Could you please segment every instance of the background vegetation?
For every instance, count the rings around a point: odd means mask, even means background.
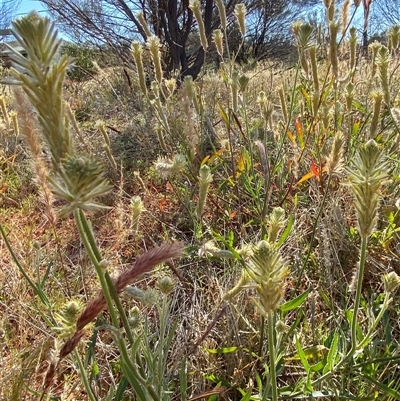
[[[213,7],[217,24],[211,36],[202,22],[200,3],[194,1],[188,5],[199,28],[191,33],[205,54],[215,52],[215,62],[202,66],[195,81],[181,68],[177,74],[169,67],[159,35],[148,35],[146,46],[136,40],[125,48],[129,63],[102,63],[94,49],[72,45],[60,46],[50,20],[32,14],[15,22],[12,29],[28,56],[13,53],[14,70],[3,70],[1,137],[1,267],[0,271],[1,349],[0,397],[5,400],[39,399],[110,400],[252,400],[314,398],[372,400],[400,399],[399,336],[399,173],[398,153],[400,121],[398,59],[400,28],[395,25],[386,32],[385,43],[372,42],[363,58],[360,36],[352,26],[349,0],[340,8],[325,0],[325,34],[312,24],[302,21],[293,23],[291,33],[298,54],[295,66],[238,62],[247,39],[246,7],[238,3],[224,21],[222,4]]]

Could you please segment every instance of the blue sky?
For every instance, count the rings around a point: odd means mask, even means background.
[[[39,2],[41,1],[31,0],[22,0],[21,3],[20,7],[17,13],[19,17],[20,16],[23,15],[33,10],[35,10],[39,12],[45,10],[45,7]]]

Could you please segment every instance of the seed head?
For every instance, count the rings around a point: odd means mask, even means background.
[[[227,23],[226,13],[225,6],[223,0],[215,0],[215,2],[217,6],[220,17],[220,20],[222,28],[226,31]]]
[[[239,29],[242,35],[242,37],[244,37],[246,33],[246,22],[245,24],[246,14],[247,10],[245,4],[241,3],[237,4],[236,5],[234,11],[235,16],[236,16],[239,27]]]
[[[289,271],[285,261],[282,258],[278,248],[264,240],[258,243],[253,250],[253,254],[250,258],[250,263],[247,264],[247,271],[252,280],[255,282],[255,287],[259,297],[259,302],[255,302],[262,314],[267,314],[274,311],[279,305],[284,294],[284,280]]]
[[[62,161],[58,176],[49,178],[50,186],[54,195],[58,196],[68,202],[67,206],[63,207],[60,213],[63,217],[78,208],[93,212],[107,207],[97,203],[94,199],[99,196],[104,195],[110,191],[111,187],[108,182],[103,176],[103,165],[91,156],[78,156],[68,156]]]
[[[388,163],[383,160],[383,149],[373,140],[369,140],[366,144],[362,145],[355,157],[352,167],[348,169],[350,174],[349,178],[351,187],[355,198],[354,200],[357,213],[359,232],[361,236],[368,237],[374,230],[377,219],[379,195],[380,186],[388,179]]]
[[[344,168],[343,158],[344,144],[344,138],[342,133],[338,131],[335,135],[332,146],[331,151],[327,159],[326,166],[327,173],[332,176],[336,175],[337,176],[341,174]]]
[[[175,284],[174,280],[170,277],[169,276],[165,276],[156,281],[156,287],[159,289],[162,294],[167,295],[171,293],[174,289],[175,288]]]
[[[279,207],[274,207],[271,213],[268,218],[267,223],[269,227],[268,232],[268,240],[270,243],[274,243],[277,241],[279,233],[286,223],[285,212],[283,208]]]
[[[221,30],[219,29],[217,29],[213,31],[213,40],[216,46],[217,51],[219,55],[223,58],[223,51],[224,53],[223,46],[223,34]]]
[[[390,293],[396,290],[397,288],[400,284],[400,277],[396,274],[397,273],[393,271],[391,272],[383,275],[383,280],[384,284],[385,292]]]

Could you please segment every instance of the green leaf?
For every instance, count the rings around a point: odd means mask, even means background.
[[[323,374],[333,370],[334,365],[336,357],[338,350],[338,343],[339,337],[337,333],[335,333],[334,336],[333,340],[330,347],[327,357],[327,362],[323,371]]]
[[[342,400],[346,399],[350,400],[359,401],[363,400],[364,401],[371,400],[375,399],[372,397],[366,398],[366,397],[361,399],[360,397],[351,395],[346,393],[341,393],[325,390],[323,391],[314,391],[309,394],[305,394],[288,398],[284,398],[287,399],[293,400],[302,399],[306,399],[308,400],[316,398],[324,398],[328,397],[331,399],[340,399]],[[287,395],[290,396],[290,393]]]
[[[296,345],[298,356],[307,373],[309,373],[310,369],[310,366],[307,359],[305,352],[304,352],[300,343],[297,337],[296,338]]]
[[[44,289],[45,282],[46,282],[50,274],[51,270],[53,267],[53,262],[50,262],[47,267],[44,275],[43,276],[42,280],[40,281],[39,285],[41,289]]]
[[[227,113],[226,112],[221,103],[218,103],[220,114],[222,119],[228,128],[230,125]]]
[[[207,349],[207,352],[211,354],[225,354],[232,353],[238,350],[240,348],[236,346],[231,346],[233,347],[225,347],[221,348]]]
[[[96,377],[99,373],[100,371],[98,363],[95,360],[92,365],[91,373],[91,377]]]
[[[375,385],[385,393],[385,394],[390,395],[395,399],[399,400],[400,398],[400,392],[399,392],[392,388],[386,385],[379,381],[378,381],[371,377],[363,375],[360,375],[363,377],[368,381],[374,384]],[[399,384],[397,383],[396,383],[397,385]]]
[[[116,392],[115,395],[114,401],[121,401],[124,394],[126,388],[128,384],[128,379],[127,381],[126,377],[122,377],[122,379],[119,384]]]
[[[293,227],[294,221],[294,216],[292,215],[290,215],[288,219],[288,223],[278,242],[277,241],[277,246],[278,248],[285,242],[289,235]]]
[[[246,394],[242,397],[241,401],[249,401],[251,398],[252,390],[250,390],[252,389],[248,390]]]
[[[313,372],[317,372],[322,370],[323,369],[325,365],[324,361],[319,361],[319,362],[310,366],[310,370]]]
[[[280,306],[280,310],[283,312],[287,312],[294,309],[298,308],[306,299],[308,295],[311,291],[311,287],[304,292],[298,296],[296,298],[285,303]]]
[[[256,374],[256,380],[258,388],[259,393],[262,393],[263,386],[261,378],[259,374]]]
[[[148,399],[143,389],[143,387],[139,382],[135,376],[135,374],[129,367],[129,363],[128,365],[121,354],[121,366],[125,376],[129,382],[138,397],[139,400],[144,401],[148,401]]]

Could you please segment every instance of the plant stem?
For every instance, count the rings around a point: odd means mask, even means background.
[[[91,401],[98,401],[95,395],[94,395],[87,376],[87,373],[80,357],[78,352],[76,348],[75,348],[73,352],[78,365],[81,380],[82,380],[85,390],[90,400]]]
[[[89,225],[85,215],[82,210],[76,210],[73,212],[75,220],[81,239],[90,258],[96,270],[105,298],[110,315],[113,323],[115,327],[118,327],[119,320],[117,316],[107,283],[103,269],[100,265],[101,258],[101,254],[98,248],[94,237],[93,232]]]
[[[260,341],[258,354],[260,358],[262,354],[262,352],[264,339],[265,331],[265,317],[263,316],[261,316],[261,320],[260,335]]]
[[[357,335],[356,331],[357,325],[357,316],[361,298],[363,279],[365,268],[366,255],[367,251],[368,235],[362,235],[362,241],[361,246],[359,267],[358,271],[357,280],[357,285],[355,297],[353,310],[353,314],[351,326],[351,348],[348,354],[351,356],[354,354],[357,348]]]
[[[368,344],[370,340],[371,340],[377,325],[382,318],[383,315],[388,308],[388,307],[391,301],[390,294],[390,293],[386,292],[385,294],[385,298],[382,304],[382,306],[377,316],[374,321],[370,327],[366,336],[364,336],[363,340],[357,345],[357,349],[361,349]]]
[[[124,309],[118,296],[118,294],[112,281],[110,275],[106,272],[105,276],[111,296],[119,313],[122,323],[125,329],[126,334],[130,345],[133,346],[134,342],[134,338]]]
[[[268,312],[268,345],[269,349],[270,373],[270,381],[272,392],[272,401],[278,401],[277,381],[276,374],[276,367],[275,342],[275,338],[274,333],[275,335],[274,324],[274,312]]]

